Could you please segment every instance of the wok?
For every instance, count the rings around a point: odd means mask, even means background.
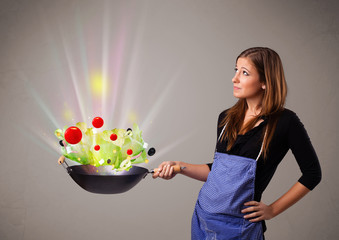
[[[92,165],[81,165],[69,166],[66,161],[60,161],[63,156],[58,160],[63,166],[74,181],[81,187],[85,190],[93,193],[104,194],[114,194],[126,192],[132,188],[142,180],[149,173],[153,173],[157,171],[156,169],[150,171],[147,169],[142,167],[134,166],[128,171],[117,171],[110,166],[102,166],[96,167]],[[180,172],[184,168],[177,165],[174,168],[174,172],[176,173]]]

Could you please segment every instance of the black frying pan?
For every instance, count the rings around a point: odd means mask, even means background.
[[[88,191],[93,193],[106,194],[113,194],[126,192],[132,188],[141,181],[141,179],[145,178],[148,173],[154,173],[154,170],[150,171],[146,168],[134,166],[128,171],[120,171],[112,170],[112,166],[101,166],[97,167],[90,165],[81,165],[69,166],[66,161],[60,161],[62,157],[58,160],[64,167],[72,178],[79,186]],[[174,172],[178,173],[183,169],[178,166],[174,166]]]

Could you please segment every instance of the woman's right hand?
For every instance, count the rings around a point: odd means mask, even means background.
[[[157,169],[155,169],[155,171],[152,177],[155,179],[156,178],[162,178],[168,180],[173,178],[177,173],[174,172],[174,168],[172,168],[176,165],[179,165],[179,163],[174,161],[167,161],[162,163],[161,163]]]
[[[153,178],[157,178],[159,177],[168,180],[173,178],[179,172],[183,175],[184,175],[191,178],[202,181],[206,181],[209,173],[210,172],[210,168],[205,164],[190,164],[185,162],[177,161],[168,161],[160,164],[158,169],[154,169],[154,171]],[[175,171],[174,170],[174,169],[180,169]]]

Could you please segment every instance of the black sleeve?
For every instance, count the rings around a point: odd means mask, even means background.
[[[312,191],[315,187],[321,180],[322,175],[320,166],[319,161],[306,130],[297,115],[294,112],[289,125],[288,140],[289,146],[297,162],[302,173],[302,175],[298,181],[306,187]]]

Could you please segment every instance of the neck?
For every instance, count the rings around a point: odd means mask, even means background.
[[[259,97],[254,99],[246,99],[248,110],[247,108],[247,112],[251,115],[255,115],[255,116],[259,114],[262,108],[262,104],[261,106],[262,100],[262,96]]]

